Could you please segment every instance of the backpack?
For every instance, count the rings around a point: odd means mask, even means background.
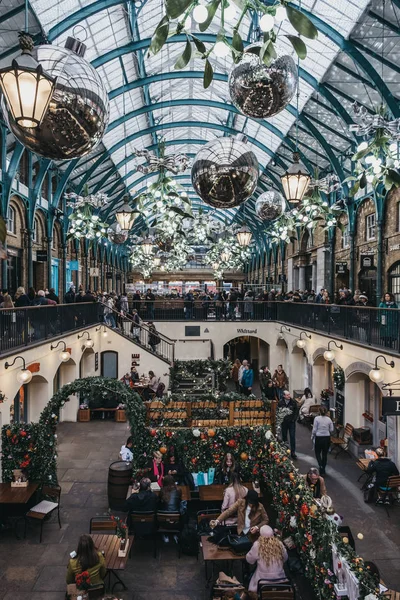
[[[185,525],[182,531],[180,539],[181,549],[182,553],[186,555],[193,556],[197,556],[199,551],[199,542],[196,530],[193,526],[189,525]]]
[[[165,384],[162,382],[160,382],[157,387],[156,393],[156,397],[158,398],[162,398],[164,393],[165,388]]]

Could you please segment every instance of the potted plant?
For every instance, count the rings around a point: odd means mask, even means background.
[[[111,515],[111,519],[115,522],[116,526],[116,534],[120,541],[120,546],[118,554],[120,556],[125,556],[128,550],[129,543],[128,542],[128,529],[126,523],[119,517]]]
[[[81,422],[89,422],[90,420],[90,410],[88,405],[86,402],[82,402],[79,407],[78,414],[78,421]]]
[[[117,406],[117,408],[115,412],[115,421],[118,422],[126,422],[127,420],[125,410],[126,407],[125,404],[121,403]]]

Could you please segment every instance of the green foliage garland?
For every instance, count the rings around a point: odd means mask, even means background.
[[[188,361],[176,360],[170,370],[170,387],[173,392],[178,390],[183,379],[198,377],[204,377],[214,373],[217,381],[217,386],[220,391],[226,391],[226,382],[230,377],[230,373],[232,366],[230,360],[215,360],[209,359],[207,360],[190,360]]]
[[[266,433],[271,440],[260,461],[260,479],[263,479],[272,493],[274,508],[277,512],[279,525],[283,538],[290,536],[294,542],[304,567],[306,576],[311,582],[316,592],[316,596],[322,600],[334,600],[336,596],[333,588],[336,578],[331,570],[332,564],[332,544],[336,545],[340,553],[347,561],[350,567],[355,573],[360,585],[360,599],[371,593],[383,600],[383,596],[376,589],[374,580],[364,565],[363,559],[358,556],[349,545],[344,543],[334,523],[327,519],[313,499],[311,491],[305,484],[304,478],[295,467],[290,458],[290,451],[272,438],[272,434]]]
[[[333,376],[334,386],[338,391],[343,390],[345,382],[345,377],[343,369],[339,366],[338,366],[334,369]]]
[[[130,387],[115,379],[100,377],[90,377],[79,379],[62,387],[51,399],[40,415],[39,423],[5,425],[2,429],[2,445],[3,453],[2,472],[4,481],[10,481],[12,477],[12,470],[16,468],[24,468],[29,480],[48,484],[57,482],[56,443],[56,433],[59,411],[69,399],[71,395],[80,394],[82,400],[88,400],[89,405],[95,405],[99,402],[105,402],[110,395],[118,399],[117,403],[123,403],[135,437],[135,444],[133,452],[136,461],[140,455],[142,439],[145,433],[145,408],[141,399]]]

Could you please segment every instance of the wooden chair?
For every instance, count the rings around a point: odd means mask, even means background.
[[[289,582],[285,583],[274,583],[270,581],[264,580],[260,580],[258,583],[258,600],[295,600],[295,590]]]
[[[395,500],[397,500],[396,496],[398,492],[398,488],[400,488],[400,475],[396,475],[388,478],[385,488],[378,488],[378,495],[380,502],[378,503],[383,503],[385,505],[386,511],[389,517],[389,513],[387,507],[391,503],[393,504]]]
[[[354,428],[351,424],[347,423],[344,429],[342,429],[338,437],[331,436],[331,446],[333,446],[332,451],[336,448],[337,452],[336,451],[335,458],[336,458],[343,452],[350,454],[348,450],[350,440],[353,434]]]
[[[199,501],[214,502],[221,501],[222,503],[225,487],[227,487],[222,484],[213,484],[211,485],[202,485],[198,487],[199,493]]]
[[[181,543],[180,536],[182,528],[181,520],[181,516],[179,512],[172,512],[158,511],[156,515],[157,526],[157,534],[167,535],[171,534],[178,536],[178,559],[181,555]],[[156,547],[157,549],[157,541],[156,541]],[[156,534],[156,540],[158,539]]]
[[[147,537],[153,539],[154,557],[156,559],[157,552],[156,535],[155,512],[151,511],[145,511],[141,512],[130,512],[128,516],[128,522],[129,532],[132,532],[135,537],[135,545],[137,547],[138,539]]]
[[[90,528],[89,533],[98,532],[108,532],[115,533],[117,527],[116,522],[111,519],[111,517],[103,516],[105,517],[94,517],[90,519]]]
[[[40,531],[40,544],[42,541],[43,525],[45,520],[48,520],[53,512],[57,511],[58,521],[61,530],[60,507],[61,486],[56,486],[52,487],[48,486],[43,486],[41,492],[42,500],[28,511],[25,516],[25,524],[24,537],[26,539],[28,519],[32,519],[40,522],[41,526]],[[51,497],[51,501],[46,499]]]
[[[321,405],[311,405],[309,408],[309,413],[305,415],[303,415],[304,419],[304,423],[309,426],[312,426],[315,417],[318,416]]]
[[[197,525],[198,525],[203,521],[207,521],[209,522],[218,518],[221,513],[221,511],[216,509],[205,509],[207,510],[198,511],[197,514]]]

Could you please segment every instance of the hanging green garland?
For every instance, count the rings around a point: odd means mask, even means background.
[[[230,374],[232,366],[231,361],[222,359],[218,360],[207,359],[209,360],[190,360],[188,361],[176,360],[170,370],[170,388],[173,392],[179,391],[180,383],[185,379],[203,378],[205,377],[209,378],[214,373],[218,390],[222,391],[226,391],[226,381],[230,378]],[[211,390],[212,387],[209,381],[206,387]]]
[[[345,375],[343,369],[339,366],[335,367],[335,368],[333,372],[333,376],[334,386],[339,391],[344,389],[345,379]]]

